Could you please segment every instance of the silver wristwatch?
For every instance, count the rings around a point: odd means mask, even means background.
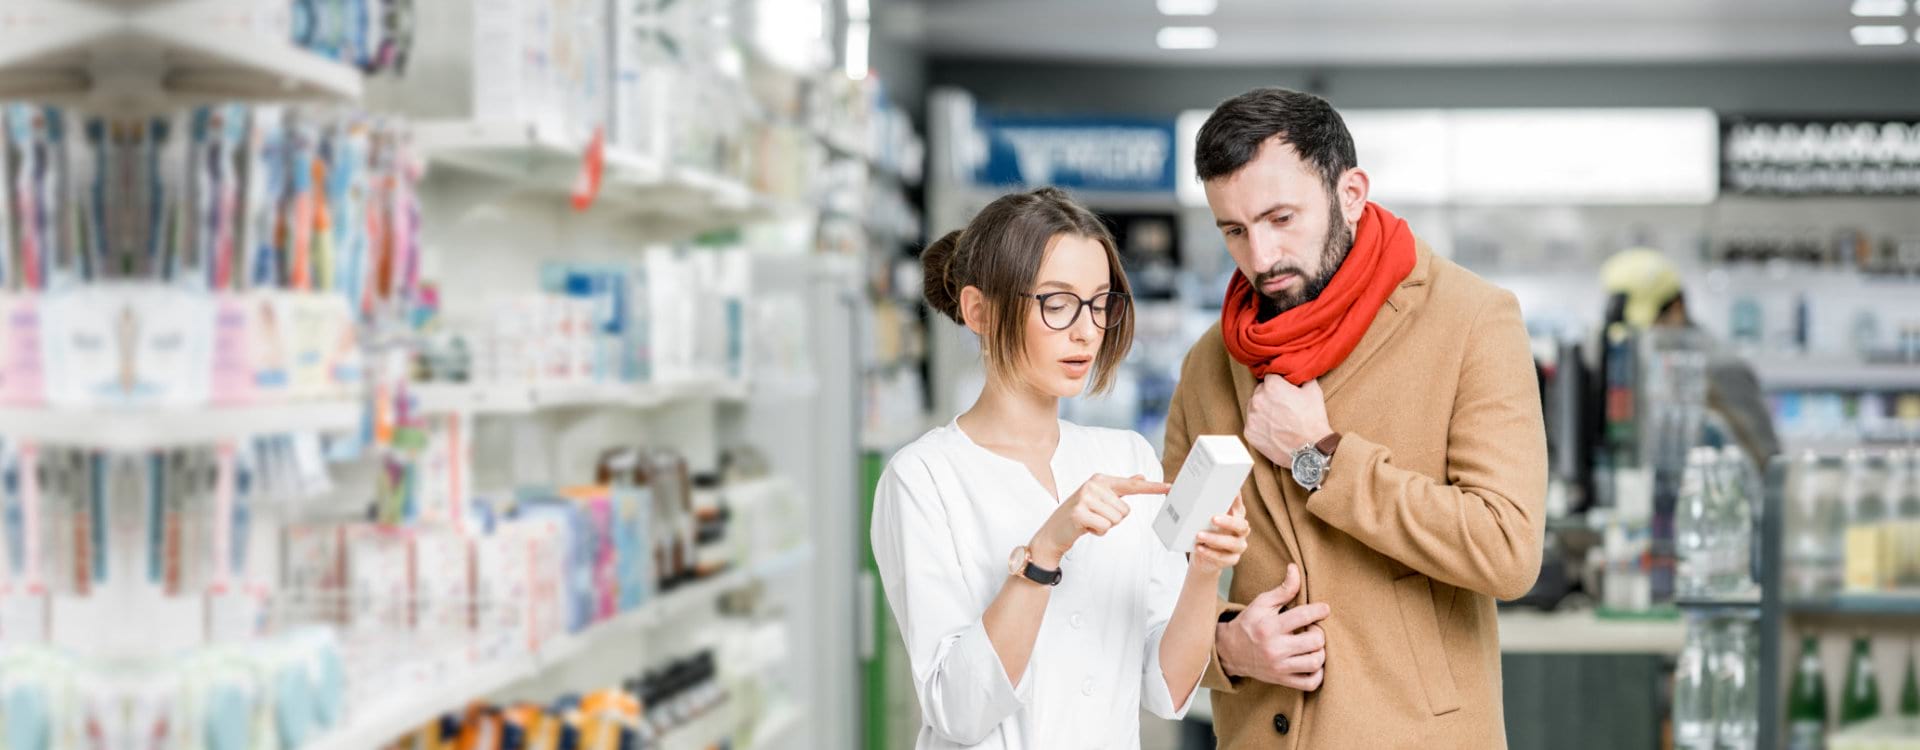
[[[1291,465],[1291,472],[1297,484],[1311,492],[1318,490],[1322,485],[1331,462],[1332,455],[1337,448],[1341,438],[1341,433],[1334,433],[1317,442],[1304,445],[1292,454]]]

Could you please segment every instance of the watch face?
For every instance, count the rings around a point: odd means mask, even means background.
[[[1304,449],[1295,455],[1293,462],[1292,471],[1297,483],[1304,487],[1312,489],[1318,487],[1324,474],[1325,466],[1325,459],[1316,451],[1309,449]]]
[[[1015,547],[1012,552],[1009,561],[1009,575],[1024,575],[1028,554],[1026,546]]]

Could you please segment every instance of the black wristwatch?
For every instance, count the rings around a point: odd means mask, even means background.
[[[1064,576],[1061,570],[1044,568],[1032,562],[1030,551],[1025,545],[1014,548],[1009,561],[1009,572],[1011,576],[1023,577],[1040,584],[1050,586],[1057,586]]]

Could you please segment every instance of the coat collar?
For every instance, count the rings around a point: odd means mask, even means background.
[[[1344,361],[1319,379],[1326,396],[1331,399],[1399,331],[1428,296],[1433,265],[1433,252],[1426,243],[1416,238],[1416,265],[1383,305],[1359,343]]]

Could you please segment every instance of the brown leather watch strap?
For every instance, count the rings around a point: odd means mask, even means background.
[[[1342,433],[1335,432],[1322,439],[1315,444],[1315,448],[1322,454],[1326,456],[1331,457],[1339,445],[1342,439]]]

